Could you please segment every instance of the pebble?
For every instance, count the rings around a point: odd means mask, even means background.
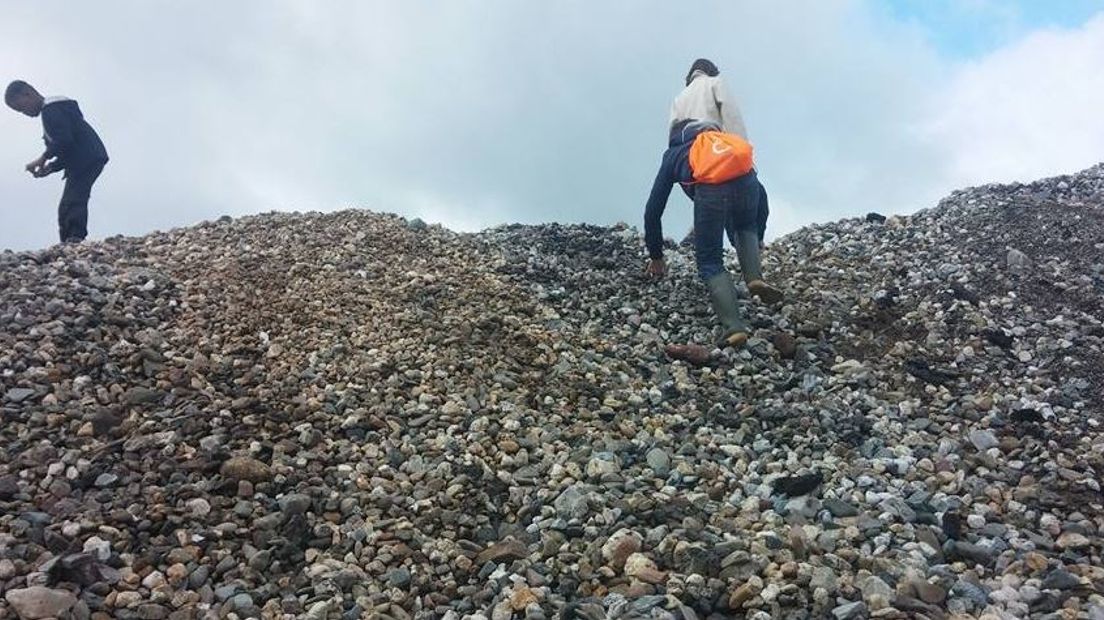
[[[10,388],[5,394],[4,400],[16,404],[21,403],[35,394],[35,390],[28,388]]]
[[[978,451],[984,451],[997,446],[1001,443],[992,432],[984,430],[974,430],[969,432],[969,438],[971,442]]]
[[[817,567],[813,569],[809,587],[813,589],[822,588],[830,594],[835,592],[838,588],[838,579],[834,570],[828,567]]]
[[[220,471],[223,476],[237,480],[243,480],[255,483],[269,480],[272,475],[269,466],[251,457],[232,457],[222,464]]]
[[[603,545],[601,549],[602,556],[608,565],[616,571],[620,571],[624,566],[628,557],[641,549],[643,540],[640,535],[630,529],[621,529],[614,533]]]
[[[400,567],[392,570],[388,575],[388,582],[391,587],[404,588],[410,584],[412,576],[409,570],[404,567]]]
[[[102,539],[97,536],[92,536],[83,543],[83,552],[90,553],[100,561],[107,561],[110,557],[112,552],[111,543]]]
[[[1056,541],[1058,546],[1063,549],[1082,549],[1090,546],[1091,542],[1086,536],[1077,532],[1072,532],[1068,531],[1062,533]]]
[[[863,596],[863,600],[870,609],[875,611],[889,606],[889,602],[894,595],[893,589],[877,576],[871,576],[862,581],[858,584]]]
[[[253,607],[254,603],[252,597],[247,593],[238,593],[229,598],[228,602],[231,609],[239,611],[247,610]]]
[[[186,506],[192,516],[197,517],[203,517],[207,515],[211,512],[211,505],[205,498],[193,498],[187,502]]]
[[[58,617],[65,613],[77,603],[76,595],[66,590],[52,589],[40,586],[32,586],[32,587],[8,590],[5,594],[5,598],[21,619],[30,620]]]
[[[657,585],[664,583],[666,580],[666,574],[659,570],[654,561],[646,555],[641,553],[633,553],[626,560],[624,568],[624,572],[626,576],[634,578],[646,583]]]
[[[104,488],[115,484],[118,480],[118,475],[111,473],[104,473],[97,476],[94,483],[96,487]]]
[[[866,617],[868,613],[868,609],[864,601],[860,601],[842,604],[832,609],[832,616],[837,620],[849,620]]]
[[[1010,268],[1019,269],[1023,269],[1029,267],[1031,262],[1027,255],[1018,249],[1013,248],[1008,251],[1006,258],[1006,263]]]
[[[476,558],[477,563],[481,565],[490,562],[498,562],[514,560],[524,558],[529,554],[525,544],[513,538],[508,539],[494,544],[482,551]]]
[[[646,455],[646,460],[649,467],[653,469],[657,476],[662,477],[666,477],[670,470],[670,458],[666,451],[660,448],[651,448]]]
[[[857,508],[850,504],[835,498],[828,498],[824,500],[824,507],[831,512],[834,517],[843,518],[858,516],[859,512]]]
[[[574,519],[580,519],[586,516],[588,510],[588,506],[585,494],[576,486],[571,486],[564,490],[556,499],[554,503],[556,512],[563,518]]]
[[[281,497],[278,502],[281,511],[287,515],[292,516],[300,515],[306,513],[311,506],[312,502],[311,498],[305,494],[293,493]]]
[[[1066,590],[1081,586],[1081,579],[1078,577],[1063,569],[1056,569],[1046,576],[1043,580],[1040,586],[1043,590],[1047,589]]]

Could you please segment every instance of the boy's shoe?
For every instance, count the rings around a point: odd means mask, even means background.
[[[766,283],[765,281],[756,279],[747,283],[748,288],[752,296],[758,296],[765,304],[773,305],[781,302],[784,298],[784,293],[780,290]]]
[[[748,333],[740,331],[730,333],[722,337],[718,345],[724,347],[730,347],[736,349],[744,348],[749,338]]]
[[[709,362],[710,356],[710,350],[703,346],[695,344],[670,344],[665,347],[665,353],[672,359],[685,361],[696,366],[702,366]]]

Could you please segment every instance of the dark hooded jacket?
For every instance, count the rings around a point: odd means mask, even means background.
[[[56,158],[53,169],[64,170],[70,176],[80,173],[96,165],[102,165],[108,161],[108,156],[105,146],[96,132],[85,120],[76,101],[67,99],[48,102],[41,111],[47,159]]]
[[[689,161],[689,151],[695,138],[704,131],[719,129],[715,124],[702,121],[693,121],[675,124],[670,134],[668,148],[663,154],[660,167],[652,187],[645,209],[645,241],[649,255],[653,259],[663,258],[663,237],[661,220],[667,204],[671,190],[675,183],[680,183],[687,195],[693,198],[693,187],[694,181]]]

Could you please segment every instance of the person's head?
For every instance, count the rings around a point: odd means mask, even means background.
[[[700,58],[694,61],[686,76],[686,85],[690,84],[694,76],[695,72],[700,71],[708,76],[714,77],[719,75],[719,70],[714,63],[707,59]]]
[[[44,102],[44,98],[31,85],[24,81],[20,80],[15,80],[7,86],[4,99],[6,104],[11,108],[28,116],[33,117],[38,116],[42,109]]]

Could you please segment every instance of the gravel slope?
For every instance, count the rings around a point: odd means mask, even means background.
[[[462,618],[920,618],[1104,618],[1100,473],[1104,465],[1104,169],[1103,164],[1069,177],[964,190],[913,216],[853,219],[802,229],[775,242],[765,254],[765,270],[789,295],[782,307],[744,304],[757,331],[745,351],[716,351],[699,367],[665,358],[665,343],[711,342],[712,317],[687,248],[671,248],[672,276],[654,283],[642,277],[642,243],[634,228],[550,225],[501,227],[470,236],[370,212],[259,215],[133,238],[0,257],[0,618]]]

